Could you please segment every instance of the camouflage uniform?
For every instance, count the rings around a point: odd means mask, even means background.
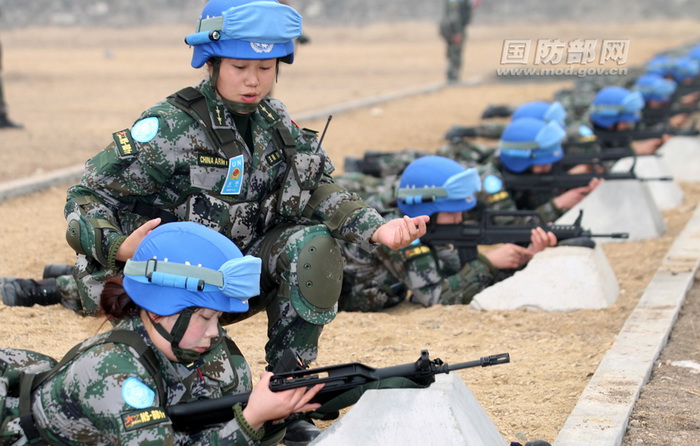
[[[127,235],[153,217],[202,223],[229,237],[244,253],[263,258],[262,295],[250,300],[251,309],[248,313],[223,315],[222,324],[237,322],[265,309],[269,315],[267,361],[273,367],[287,347],[293,347],[306,362],[315,359],[321,327],[335,316],[337,298],[341,285],[342,257],[335,238],[359,244],[364,249],[371,251],[370,236],[384,221],[377,212],[353,194],[332,182],[333,165],[316,139],[316,133],[293,124],[284,105],[275,99],[265,99],[250,117],[247,140],[254,145],[251,151],[236,128],[232,115],[216,96],[209,81],[205,80],[194,89],[203,95],[213,130],[228,130],[234,136],[227,146],[218,149],[210,142],[215,139],[187,112],[167,101],[162,101],[146,111],[132,128],[114,134],[114,141],[103,151],[88,161],[81,183],[70,188],[65,213],[69,223],[69,244],[72,235],[74,248],[88,255],[78,255],[76,274],[84,313],[93,314],[98,307],[98,296],[105,278],[121,274],[122,265],[115,260],[116,251]],[[329,270],[318,280],[304,279],[303,289],[297,282],[297,266],[300,256],[310,257]],[[298,273],[304,277],[307,265]]]
[[[2,46],[0,42],[0,117],[3,117],[7,115],[7,108],[4,96],[3,84],[2,73]]]
[[[485,256],[479,254],[477,259],[462,266],[456,249],[446,246],[432,248],[424,244],[419,243],[394,251],[381,247],[370,255],[344,243],[343,247],[347,263],[344,269],[344,281],[339,306],[340,311],[357,311],[372,312],[391,307],[405,300],[410,290],[410,302],[427,307],[437,304],[447,305],[468,304],[476,294],[497,281],[499,270],[495,268]]]
[[[466,39],[466,27],[470,22],[472,10],[471,0],[445,0],[443,15],[440,24],[440,33],[447,45],[447,57],[448,61],[447,78],[448,81],[455,81],[459,80],[461,70],[463,50]],[[461,35],[459,42],[455,42],[453,39],[455,35]]]
[[[418,242],[396,251],[381,246],[370,254],[354,245],[341,242],[346,262],[343,277],[343,287],[339,303],[339,310],[373,312],[392,307],[404,301],[411,291],[411,302],[427,307],[436,304],[450,305],[455,304],[468,304],[476,294],[496,281],[499,271],[482,255],[462,266],[457,251],[447,246],[432,248]],[[399,180],[397,176],[388,177],[383,180],[370,175],[352,173],[336,177],[337,182],[358,193],[387,219],[401,217],[401,213],[396,206],[395,193]]]
[[[133,396],[139,393],[127,389],[134,388],[143,394],[146,386],[152,391],[157,388],[155,379],[137,358],[134,350],[124,344],[98,342],[110,333],[101,334],[84,342],[83,346],[90,346],[42,384],[32,394],[31,409],[37,426],[42,436],[52,444],[76,445],[81,444],[144,444],[161,445],[218,444],[245,445],[258,444],[246,435],[235,419],[195,433],[176,431],[164,411],[166,406],[189,401],[217,398],[226,395],[252,391],[251,373],[248,365],[237,349],[229,351],[233,344],[219,342],[196,362],[189,365],[171,361],[151,343],[145,328],[138,316],[122,320],[115,328],[137,332],[155,355],[157,366],[160,371],[165,401],[155,391],[153,398],[143,404],[133,404],[141,401]],[[4,410],[11,415],[3,433],[3,444],[20,439],[22,435],[17,418],[10,418],[17,415],[17,398],[7,398],[12,401]],[[17,350],[0,350],[0,362],[17,362]]]

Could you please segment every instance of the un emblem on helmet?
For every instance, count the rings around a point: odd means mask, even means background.
[[[250,42],[251,48],[257,53],[269,53],[273,50],[274,44],[262,43]]]

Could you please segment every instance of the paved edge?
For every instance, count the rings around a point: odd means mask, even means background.
[[[9,181],[4,183],[0,183],[0,201],[7,199],[16,197],[44,189],[53,186],[79,180],[83,174],[84,166],[85,165],[81,164],[52,171],[48,173]]]
[[[622,443],[630,416],[642,387],[648,380],[655,362],[666,343],[688,291],[692,286],[700,260],[700,205],[694,212],[682,233],[678,236],[617,337],[613,345],[604,357],[554,442],[553,446],[618,446]]]

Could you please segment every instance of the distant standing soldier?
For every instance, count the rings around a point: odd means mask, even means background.
[[[462,63],[462,56],[464,45],[466,38],[466,27],[470,21],[473,7],[477,7],[481,0],[474,0],[473,5],[471,0],[446,0],[442,18],[440,22],[440,33],[447,44],[447,57],[448,61],[447,78],[448,83],[453,83],[459,80]]]
[[[3,88],[2,69],[2,46],[0,41],[0,129],[5,128],[22,128],[22,125],[12,121],[7,117],[7,106],[5,101]],[[1,15],[1,9],[0,11],[0,17]]]

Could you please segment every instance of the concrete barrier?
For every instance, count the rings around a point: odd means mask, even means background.
[[[385,445],[419,446],[432,445],[487,446],[504,446],[508,445],[469,389],[455,373],[436,376],[436,382],[426,389],[387,389],[366,391],[357,403],[339,420],[322,432],[309,446],[332,446]]]
[[[618,160],[611,168],[611,172],[626,172],[633,170],[639,179],[664,178],[674,178],[665,164],[664,158],[660,156],[642,156],[640,157],[629,157]],[[683,203],[684,195],[682,190],[676,181],[673,179],[669,181],[647,181],[643,180],[649,190],[653,200],[659,210],[662,211],[674,208]]]
[[[504,281],[495,284],[476,295],[469,306],[477,310],[505,310],[523,308],[545,311],[572,311],[582,309],[600,309],[612,305],[619,295],[619,284],[612,268],[600,245],[594,248],[561,246],[547,249],[535,255],[525,268]]]
[[[660,237],[666,230],[666,226],[662,216],[654,201],[648,188],[645,183],[638,180],[614,180],[602,182],[592,193],[557,220],[556,224],[573,224],[579,215],[580,210],[583,210],[582,226],[594,233],[603,234],[621,232],[629,233],[629,240],[633,241]],[[613,241],[625,241],[625,239],[598,238],[596,243],[605,243]]]
[[[676,136],[669,139],[657,152],[661,155],[666,167],[676,181],[683,182],[696,182],[700,181],[700,137]]]

